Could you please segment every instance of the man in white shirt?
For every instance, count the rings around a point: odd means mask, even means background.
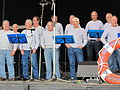
[[[33,22],[33,27],[35,29],[35,31],[38,34],[38,37],[39,37],[39,46],[38,49],[37,49],[36,54],[37,54],[37,57],[39,57],[37,58],[39,62],[41,62],[41,63],[44,62],[43,59],[41,57],[43,55],[43,49],[41,48],[41,39],[43,32],[45,29],[42,26],[39,25],[40,22],[40,18],[38,16],[34,16],[32,22]],[[42,67],[41,70],[39,70],[40,71],[39,73],[40,73],[40,77],[39,78],[41,78],[41,79],[44,78],[43,71],[45,71],[45,68],[43,68],[43,64],[41,64],[41,66],[38,67]],[[40,61],[41,60],[41,61]],[[40,65],[40,64],[39,64]],[[40,68],[39,69],[40,69]]]
[[[19,76],[20,76],[21,70],[21,66],[20,68],[21,64],[21,58],[20,60],[21,54],[19,48],[19,44],[14,44],[18,47],[17,48],[16,52],[14,56],[14,60],[15,64],[14,63],[16,75]],[[19,34],[21,32],[18,32],[19,27],[18,24],[13,24],[12,26],[12,30],[14,33],[15,34]]]
[[[96,62],[98,59],[98,53],[101,48],[102,48],[102,44],[100,40],[100,38],[90,38],[88,33],[88,37],[87,51],[87,60],[89,61],[93,61],[94,59],[93,55],[94,56],[96,56],[95,59]],[[96,19],[98,18],[98,15],[96,11],[93,11],[91,14],[91,16],[92,20],[88,22],[85,28],[86,31],[88,32],[88,30],[102,30],[103,28],[103,24],[100,20]],[[94,54],[95,52],[95,55]]]
[[[106,44],[118,38],[118,33],[120,33],[120,25],[119,27],[117,21],[118,23],[118,18],[115,16],[114,15],[111,19],[111,26],[107,28],[105,28],[105,30],[101,38],[102,43],[105,44]],[[111,56],[110,57],[108,61],[109,67],[111,71],[115,73],[119,71],[120,71],[120,51],[119,50],[115,50]],[[107,40],[106,38],[107,36]]]
[[[68,30],[74,29],[73,28],[73,18],[76,16],[74,15],[70,15],[69,20],[70,23],[66,25],[65,30],[65,34],[67,34]]]
[[[40,40],[39,45],[41,45],[41,38],[42,34],[45,29],[41,26],[39,25],[40,19],[38,16],[34,16],[32,21],[33,23],[33,28],[34,28],[36,33],[37,33],[39,37],[39,42]]]
[[[107,13],[106,16],[106,21],[108,21],[104,24],[103,29],[105,29],[111,26],[111,22],[112,14],[111,13]]]
[[[13,24],[12,27],[12,31],[16,34],[20,33],[18,31],[18,25],[17,24]]]
[[[62,24],[58,22],[58,17],[56,15],[55,17],[53,16],[52,15],[51,20],[55,25],[55,30],[59,32],[60,35],[63,35],[63,28]],[[47,29],[47,26],[44,28]],[[55,20],[54,21],[54,19],[55,19]]]
[[[49,21],[47,24],[47,29],[49,30],[44,31],[42,36],[41,43],[42,47],[44,50],[44,54],[46,66],[46,79],[49,80],[55,77],[52,77],[52,64],[54,67],[55,64],[55,67],[53,69],[53,71],[57,79],[60,79],[60,75],[59,64],[59,49],[60,45],[58,44],[55,45],[55,62],[54,64],[53,57],[54,59],[53,54],[54,43],[53,38],[54,34],[53,27],[53,22]],[[55,31],[55,35],[59,35],[59,32],[57,31]],[[54,71],[55,69],[55,73]]]
[[[63,27],[61,23],[58,22],[58,17],[57,16],[54,17],[54,16],[51,17],[52,22],[55,24],[55,29],[56,29],[56,31],[58,31],[60,35],[63,35]],[[56,19],[54,20],[54,19]],[[55,21],[55,22],[54,22]]]
[[[17,48],[17,47],[14,46],[16,45],[9,43],[9,41],[7,35],[10,34],[14,34],[14,32],[9,29],[9,21],[8,20],[4,20],[2,24],[3,30],[0,30],[0,80],[3,80],[7,79],[5,69],[5,62],[7,62],[8,73],[9,79],[10,80],[15,80],[14,77],[15,79],[14,68],[14,64],[13,66],[14,58],[13,57]]]
[[[39,45],[39,39],[38,35],[35,31],[35,30],[32,29],[32,21],[29,19],[27,19],[25,23],[25,27],[27,28],[20,33],[26,34],[26,36],[28,43],[24,44],[20,44],[20,48],[22,56],[22,61],[23,75],[24,80],[28,80],[29,79],[29,75],[28,70],[29,72],[28,67],[29,69],[28,65],[28,61],[29,63],[28,57],[32,57],[31,64],[32,62],[32,67],[33,69],[31,73],[33,73],[34,79],[34,80],[38,79],[38,63],[36,54],[35,54],[37,49]]]
[[[79,62],[83,62],[84,58],[83,56],[83,52],[82,48],[87,44],[87,35],[86,31],[82,28],[80,27],[79,23],[80,23],[78,18],[74,17],[72,23],[73,21],[73,28],[72,29],[68,29],[68,31],[66,35],[73,35],[74,37],[75,43],[71,44],[66,44],[66,46],[68,50],[66,51],[68,51],[68,55],[70,66],[70,74],[71,80],[76,80],[77,79],[75,71],[75,63],[76,59],[79,64]]]

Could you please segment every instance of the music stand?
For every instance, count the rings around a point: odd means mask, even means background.
[[[8,34],[7,37],[8,35],[8,39],[11,44],[21,44],[19,43],[23,44],[28,43],[27,40],[26,35],[24,34]]]
[[[17,45],[22,44],[28,43],[27,42],[26,35],[24,34],[8,34],[7,36],[10,43],[13,44],[19,44]],[[18,71],[19,69],[19,73],[20,76],[19,76],[16,78],[21,78],[19,77],[22,75],[20,75],[20,67],[17,68],[19,68]],[[19,60],[20,63],[20,55],[18,60]],[[20,66],[20,64],[18,65]]]
[[[88,30],[88,33],[87,33],[90,38],[101,38],[102,34],[103,34],[104,30]]]
[[[118,39],[120,37],[120,33],[118,33]]]
[[[66,43],[70,44],[71,43],[75,43],[73,35],[56,35],[57,36],[53,37],[54,41],[55,41],[55,44],[66,44]],[[70,82],[65,80],[60,79],[56,79],[64,82]],[[55,79],[51,80],[48,82],[53,81],[55,81],[53,80]],[[54,39],[54,38],[55,38],[56,39]]]
[[[55,43],[58,44],[62,44],[69,43],[67,44],[71,43],[75,43],[73,35],[62,35],[58,36],[55,36]]]

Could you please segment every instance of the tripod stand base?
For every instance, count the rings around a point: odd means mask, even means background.
[[[47,80],[47,82],[54,82],[52,81],[64,82],[70,83],[70,81],[65,80],[57,78],[52,78],[54,79]]]

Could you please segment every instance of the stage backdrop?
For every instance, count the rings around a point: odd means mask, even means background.
[[[81,22],[81,26],[84,28],[86,24],[90,19],[90,14],[93,10],[97,11],[99,15],[99,19],[103,21],[104,24],[105,22],[105,14],[108,12],[110,12],[119,17],[120,17],[120,10],[119,6],[118,8],[116,7],[120,5],[119,4],[117,1],[113,2],[103,2],[100,0],[92,1],[92,0],[88,2],[87,0],[55,0],[56,4],[56,14],[58,17],[58,21],[63,24],[64,28],[67,23],[68,23],[69,15],[72,14],[76,15],[80,20]],[[30,18],[30,20],[33,16],[37,16],[36,15],[40,17],[41,13],[41,5],[39,5],[39,2],[42,0],[0,0],[0,26],[3,19],[7,19],[10,20],[11,24],[15,23],[23,25],[26,19]],[[43,26],[47,25],[46,24],[48,20],[49,21],[51,16],[53,13],[53,11],[51,11],[51,4],[50,4],[46,6],[45,5],[44,14]],[[3,1],[5,1],[5,2],[4,6],[3,7]],[[5,7],[4,12],[2,8]],[[52,1],[50,0],[46,0],[50,2]],[[3,16],[3,12],[4,14],[4,16]],[[5,17],[6,18],[2,18],[4,17]]]

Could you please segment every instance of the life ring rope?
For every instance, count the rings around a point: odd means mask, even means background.
[[[109,56],[113,53],[115,49],[119,49],[117,50],[120,51],[119,47],[120,49],[120,38],[116,38],[118,39],[112,41],[109,43],[108,43],[105,45],[103,47],[99,52],[99,56],[98,60],[97,64],[98,62],[98,75],[105,81],[112,84],[120,84],[120,76],[118,75],[113,74],[109,69],[107,61],[109,60],[103,60],[103,58]],[[103,54],[102,54],[104,50],[105,51],[107,51]],[[118,80],[119,77],[119,82]],[[115,82],[116,81],[118,82]]]

